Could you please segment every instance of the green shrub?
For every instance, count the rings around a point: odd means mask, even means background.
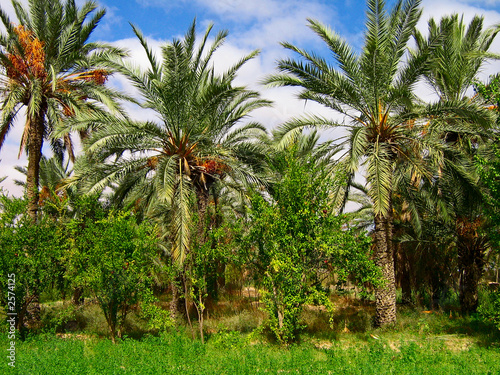
[[[351,277],[359,281],[376,281],[378,274],[376,267],[368,258],[370,239],[364,234],[355,233],[349,226],[344,216],[336,216],[331,209],[330,191],[332,182],[325,171],[314,167],[314,162],[296,159],[292,154],[276,160],[279,181],[274,184],[272,190],[272,199],[258,194],[254,194],[250,211],[250,230],[245,239],[250,262],[256,269],[255,275],[261,275],[262,297],[269,319],[268,323],[279,342],[287,344],[295,340],[298,332],[303,328],[300,318],[304,304],[324,305],[331,310],[332,306],[322,282],[326,275],[335,273],[338,283],[344,283]]]
[[[150,289],[143,292],[141,304],[141,313],[142,317],[146,319],[148,323],[148,328],[157,331],[162,332],[166,330],[174,325],[170,312],[164,309],[157,305],[158,299],[154,297],[154,296]]]
[[[486,321],[491,322],[500,330],[500,289],[490,290],[483,288],[480,292],[480,303],[478,309],[479,314],[483,317]]]
[[[7,312],[16,313],[16,327],[24,338],[25,321],[28,316],[28,307],[32,302],[37,300],[43,291],[51,289],[63,271],[59,260],[62,248],[64,232],[62,226],[46,217],[42,216],[35,224],[27,214],[27,201],[22,198],[12,198],[0,194],[0,290],[0,302]]]
[[[50,306],[46,306],[42,314],[42,326],[44,331],[53,332],[60,332],[65,331],[68,326],[68,323],[75,321],[76,323],[76,312],[77,308],[74,304],[70,303],[61,307],[60,305]],[[77,322],[75,328],[79,328]]]
[[[123,212],[105,214],[100,214],[95,217],[86,216],[74,219],[67,226],[69,231],[68,238],[68,272],[67,277],[74,277],[74,282],[77,287],[83,286],[89,289],[98,301],[107,322],[112,341],[115,342],[116,335],[121,336],[123,326],[130,307],[142,299],[142,294],[150,295],[149,289],[152,283],[150,277],[153,265],[153,259],[156,254],[156,232],[146,221],[138,225],[135,218],[131,213]]]

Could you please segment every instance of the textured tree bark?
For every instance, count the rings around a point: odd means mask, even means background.
[[[81,287],[75,287],[73,291],[72,302],[75,306],[82,305],[84,302],[84,295],[83,297],[84,289]]]
[[[459,299],[462,313],[465,314],[471,313],[476,311],[478,306],[478,284],[483,274],[484,260],[484,254],[486,247],[486,239],[480,237],[470,238],[460,238],[457,244],[458,252],[460,274]]]
[[[106,314],[106,318],[108,325],[110,333],[110,336],[113,344],[116,344],[116,328],[115,323],[111,317],[111,314]]]
[[[376,307],[375,326],[379,327],[397,322],[396,321],[396,290],[394,264],[394,255],[392,239],[392,205],[387,216],[375,215],[375,260],[382,273],[384,285],[380,286],[375,289],[376,303]]]
[[[44,131],[44,124],[46,108],[46,104],[43,103],[39,114],[34,118],[28,118],[28,135],[29,139],[27,140],[28,152],[28,163],[26,184],[28,201],[28,213],[32,220],[36,222],[39,203],[39,193],[38,189],[39,183],[39,174],[40,160],[42,155],[42,151]]]
[[[207,231],[209,223],[208,221],[207,214],[210,196],[210,187],[213,183],[209,180],[206,186],[199,186],[197,189],[197,195],[198,223],[198,242],[200,245],[206,243],[208,240]],[[208,274],[205,275],[207,284],[207,296],[205,302],[208,308],[212,308],[214,305],[218,297],[217,270],[217,265],[213,264]]]
[[[197,196],[198,220],[199,220],[198,225],[198,240],[200,244],[205,243],[206,241],[206,224],[207,212],[209,200],[209,189],[201,186],[197,190]]]
[[[27,142],[28,152],[28,163],[26,183],[28,203],[28,214],[32,221],[36,223],[39,204],[39,193],[38,189],[39,183],[39,174],[40,162],[42,154],[43,139],[45,129],[44,124],[47,107],[47,103],[42,103],[39,113],[33,118],[28,117],[27,121],[28,131],[28,138]],[[31,305],[29,308],[32,321],[35,326],[41,321],[40,313],[39,294],[35,289]]]
[[[183,304],[180,298],[178,286],[175,280],[171,283],[172,298],[169,305],[170,314],[170,318],[174,321],[177,321],[182,315],[182,308]]]

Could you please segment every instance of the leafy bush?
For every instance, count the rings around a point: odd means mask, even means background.
[[[0,301],[5,308],[7,312],[16,313],[16,328],[24,335],[25,322],[30,304],[37,299],[42,291],[51,288],[62,273],[63,269],[60,263],[60,256],[63,240],[63,228],[56,222],[45,217],[41,217],[36,223],[26,214],[27,201],[23,198],[16,198],[0,195],[0,287],[2,291],[0,295]]]
[[[174,325],[170,312],[162,308],[156,304],[159,301],[154,296],[151,290],[147,289],[142,293],[141,310],[142,315],[148,322],[148,328],[161,332],[166,330]]]
[[[492,290],[483,289],[480,295],[480,303],[478,309],[479,314],[487,321],[494,323],[496,327],[500,330],[500,289]]]
[[[68,237],[69,256],[68,277],[74,277],[76,286],[84,286],[90,289],[97,300],[105,316],[109,329],[112,341],[115,342],[116,334],[120,337],[124,322],[131,305],[140,301],[144,293],[148,294],[151,283],[150,276],[156,251],[156,234],[153,227],[146,222],[138,225],[135,218],[131,213],[123,212],[111,213],[104,215],[97,215],[98,219],[86,217],[74,219],[68,225],[69,232]]]
[[[340,284],[352,276],[361,282],[376,281],[378,273],[373,263],[368,259],[370,240],[365,234],[358,234],[350,229],[345,217],[335,215],[330,207],[331,203],[329,197],[331,182],[326,173],[319,169],[312,167],[313,163],[301,162],[292,156],[286,156],[279,163],[280,180],[272,188],[273,193],[272,200],[254,193],[250,212],[251,228],[246,240],[249,257],[258,274],[262,276],[261,282],[264,288],[263,297],[265,308],[269,315],[269,324],[277,339],[284,344],[294,340],[297,333],[301,328],[300,317],[304,304],[319,304],[331,308],[327,293],[322,284],[324,278],[334,272]]]
[[[42,322],[43,328],[45,332],[52,332],[52,333],[64,331],[70,321],[76,321],[76,312],[77,308],[74,304],[70,303],[60,309],[58,305],[54,308],[46,308],[42,317]]]

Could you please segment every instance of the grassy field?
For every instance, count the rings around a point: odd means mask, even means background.
[[[225,300],[213,307],[205,328],[207,342],[203,346],[198,338],[193,339],[187,326],[161,333],[149,332],[138,314],[132,312],[127,321],[126,338],[115,345],[108,339],[105,322],[97,305],[90,303],[70,314],[62,303],[49,303],[44,306],[45,333],[29,334],[25,341],[16,340],[16,368],[9,368],[6,354],[0,365],[0,374],[94,374],[98,375],[119,374],[386,374],[500,374],[500,331],[477,317],[460,317],[455,310],[425,311],[417,308],[399,307],[397,325],[384,329],[374,329],[371,324],[373,305],[352,299],[336,299],[337,310],[331,322],[323,310],[311,306],[304,311],[303,320],[307,327],[301,334],[298,343],[289,347],[282,347],[273,342],[266,330],[260,328],[265,317],[250,299]],[[7,349],[9,341],[3,332],[0,336],[3,349]]]
[[[250,342],[248,336],[233,332],[228,332],[212,335],[207,344],[203,345],[198,341],[194,341],[184,332],[171,332],[157,337],[146,337],[140,340],[126,339],[117,346],[105,339],[82,337],[61,338],[53,335],[30,338],[17,344],[16,369],[11,369],[3,362],[0,372],[4,374],[93,374],[97,375],[114,374],[316,374],[500,374],[500,348],[496,347],[485,347],[456,337],[416,337],[412,339],[406,335],[398,341],[395,333],[363,335],[340,334],[336,341],[307,340],[298,345],[284,348],[270,344]]]

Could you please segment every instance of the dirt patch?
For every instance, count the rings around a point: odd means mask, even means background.
[[[82,334],[64,333],[56,333],[56,336],[59,338],[67,340],[77,340],[86,341],[91,340],[94,336],[86,334]]]

